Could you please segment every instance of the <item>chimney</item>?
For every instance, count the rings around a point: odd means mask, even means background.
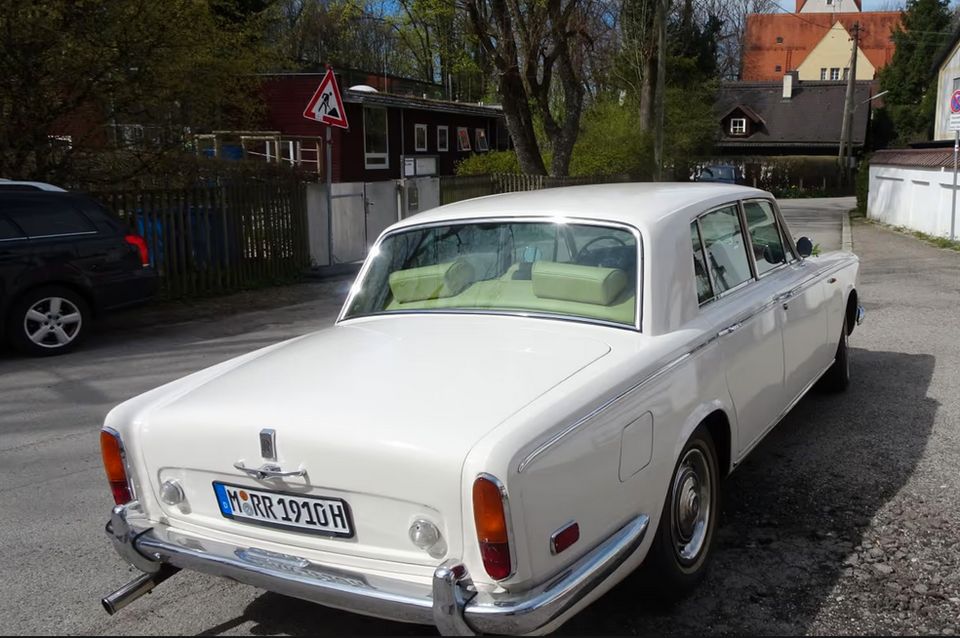
[[[792,99],[796,87],[799,83],[798,75],[798,71],[791,71],[783,75],[783,90],[782,97],[784,101],[788,101]]]

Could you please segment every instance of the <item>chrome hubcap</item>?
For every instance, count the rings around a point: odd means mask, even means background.
[[[67,299],[59,297],[49,297],[40,300],[29,309],[24,318],[23,325],[26,335],[34,344],[46,348],[59,348],[71,343],[79,334],[82,324],[82,318],[78,308]]]
[[[679,465],[673,482],[672,524],[671,529],[677,555],[682,564],[690,564],[697,560],[704,546],[712,512],[711,476],[707,459],[699,449],[694,448],[687,452]]]

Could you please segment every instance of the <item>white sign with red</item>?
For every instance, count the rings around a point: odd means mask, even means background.
[[[955,131],[960,131],[960,90],[957,90],[952,93],[949,104],[950,112],[950,130]]]
[[[332,69],[328,69],[316,91],[309,102],[303,114],[305,118],[317,121],[323,124],[343,128],[348,128],[348,124],[342,98]]]

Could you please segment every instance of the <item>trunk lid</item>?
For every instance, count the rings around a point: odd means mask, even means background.
[[[167,402],[160,401],[140,417],[141,451],[155,495],[164,480],[179,480],[187,498],[181,505],[161,505],[167,517],[197,526],[322,552],[424,565],[439,561],[413,545],[406,534],[412,522],[423,517],[438,525],[447,546],[446,555],[457,555],[461,548],[461,469],[467,453],[480,438],[525,405],[609,352],[609,345],[562,324],[520,318],[403,316],[353,322],[310,335],[244,363]],[[231,520],[221,515],[213,482],[274,492],[344,500],[350,512],[355,534],[350,538],[332,538]],[[261,481],[234,468],[237,462],[254,469],[268,462],[261,454],[260,432],[268,428],[276,431],[276,464],[284,470],[306,470],[306,476]]]

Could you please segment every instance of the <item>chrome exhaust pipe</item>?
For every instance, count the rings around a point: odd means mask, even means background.
[[[108,614],[112,615],[143,595],[148,593],[154,588],[178,572],[179,568],[164,563],[157,572],[143,574],[102,599],[101,604]]]

